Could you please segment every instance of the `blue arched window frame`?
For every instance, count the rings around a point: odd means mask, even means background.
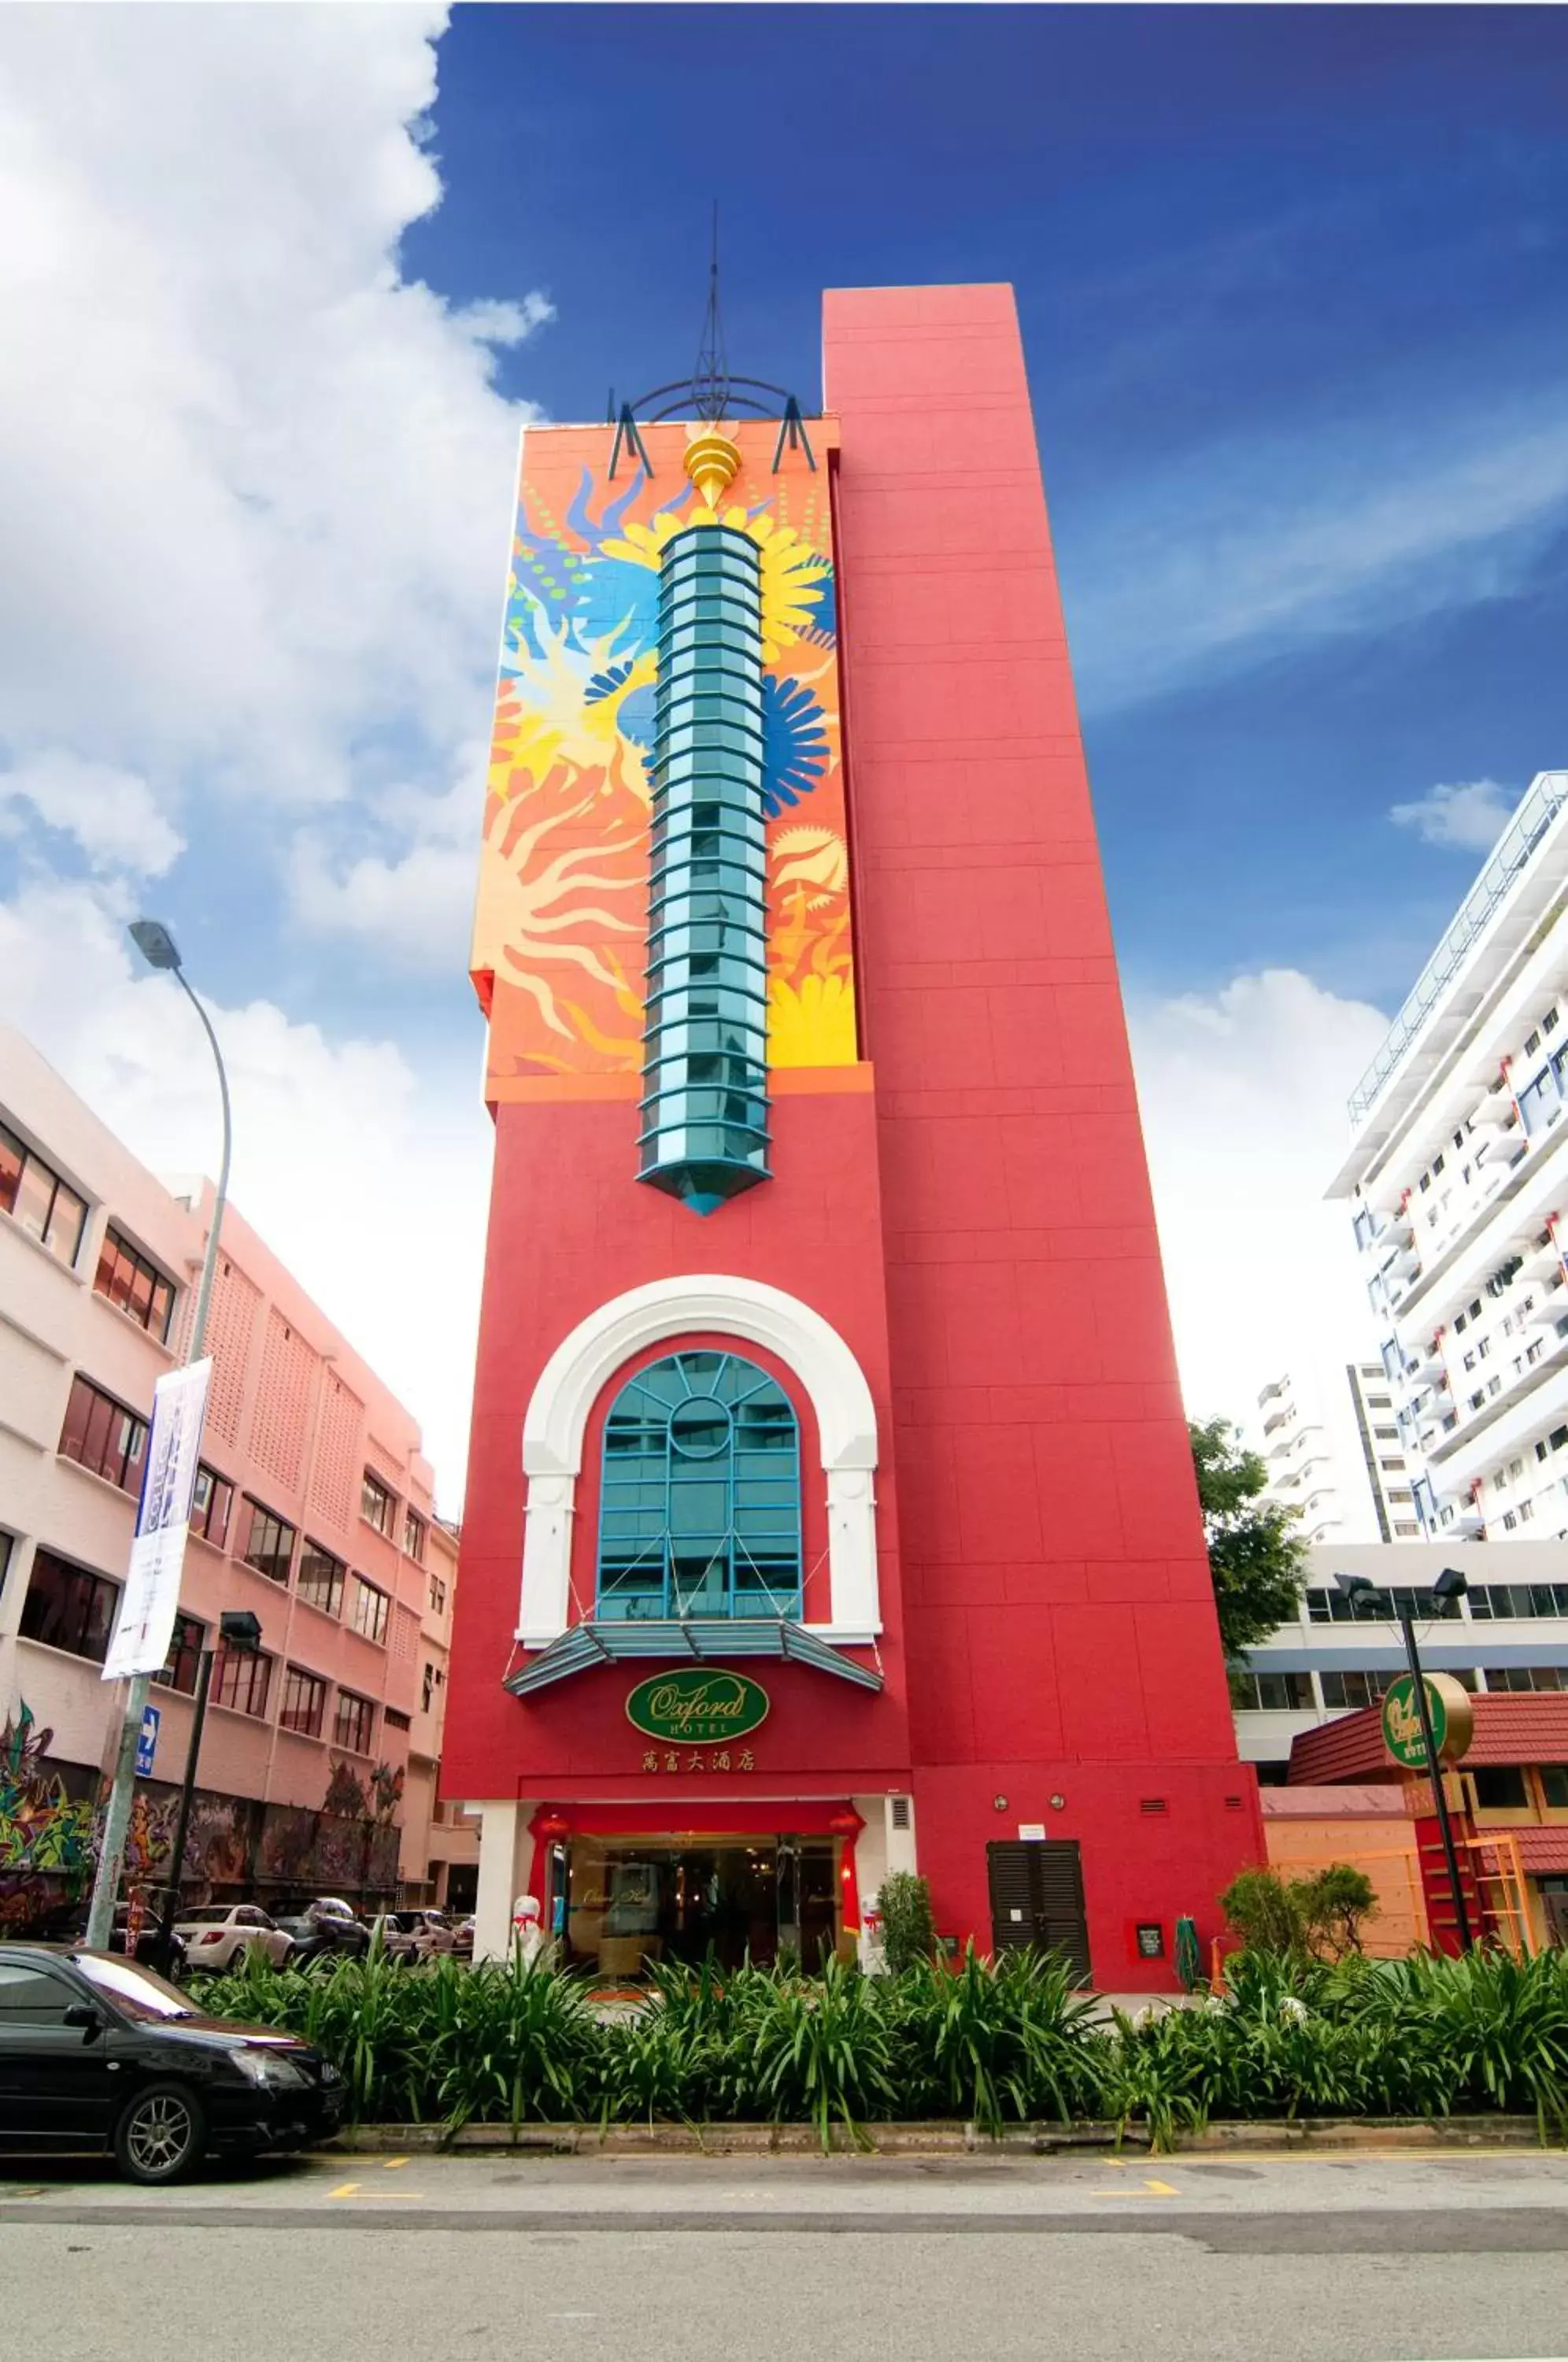
[[[596,1617],[613,1623],[695,1617],[800,1619],[802,1592],[799,1420],[785,1391],[766,1371],[731,1352],[695,1348],[666,1355],[623,1385],[606,1418],[602,1451]]]

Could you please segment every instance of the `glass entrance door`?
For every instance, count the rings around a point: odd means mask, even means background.
[[[568,1849],[565,1908],[565,1954],[568,1963],[612,1978],[635,1978],[652,1962],[673,1960],[697,1965],[711,1954],[722,1968],[734,1969],[746,1959],[767,1966],[787,1954],[814,1972],[837,1937],[834,1844],[829,1837],[712,1836],[573,1837]]]

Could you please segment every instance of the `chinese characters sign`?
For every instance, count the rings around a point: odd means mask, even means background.
[[[641,1769],[646,1772],[737,1772],[747,1774],[756,1769],[755,1754],[750,1748],[682,1750],[677,1748],[646,1749],[643,1754]]]

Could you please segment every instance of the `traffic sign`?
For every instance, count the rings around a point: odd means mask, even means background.
[[[150,1704],[145,1707],[137,1747],[135,1770],[138,1777],[147,1777],[152,1773],[155,1753],[160,1721],[160,1710]]]

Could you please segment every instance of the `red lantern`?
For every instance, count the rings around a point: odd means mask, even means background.
[[[846,1808],[834,1814],[829,1819],[828,1827],[834,1835],[851,1839],[856,1837],[864,1825],[860,1816],[852,1810]]]
[[[539,1816],[534,1824],[535,1833],[538,1837],[551,1842],[565,1838],[569,1832],[569,1823],[558,1811],[553,1809]]]

